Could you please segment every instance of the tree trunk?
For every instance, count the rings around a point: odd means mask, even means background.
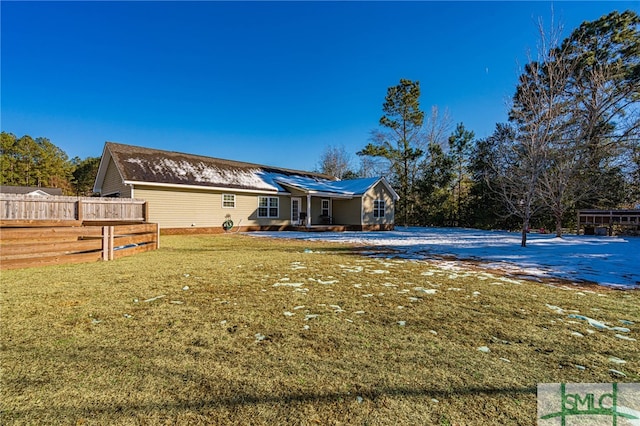
[[[561,238],[562,236],[562,217],[560,216],[556,216],[556,237]]]
[[[529,220],[527,219],[526,218],[523,222],[522,230],[521,247],[526,247],[527,235],[529,227]]]

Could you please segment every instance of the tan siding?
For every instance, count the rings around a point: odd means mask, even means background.
[[[361,225],[362,223],[361,205],[362,199],[360,198],[355,198],[350,200],[341,200],[339,199],[333,200],[333,223],[341,225]]]
[[[122,179],[112,159],[109,162],[102,185],[101,191],[101,195],[106,196],[114,194],[119,193],[121,198],[131,198],[131,189],[123,183]]]
[[[377,225],[394,224],[394,201],[391,195],[383,184],[380,181],[379,183],[367,191],[363,198],[363,224],[370,225]],[[384,199],[385,203],[385,218],[375,218],[373,212],[374,200]]]
[[[135,198],[148,200],[150,221],[159,224],[161,228],[216,227],[220,227],[228,215],[235,225],[248,226],[262,226],[285,225],[289,223],[290,211],[290,201],[287,196],[279,196],[279,219],[257,218],[258,194],[235,193],[236,199],[236,208],[222,208],[222,192],[217,192],[189,189],[159,188],[146,186],[135,186]],[[232,192],[224,192],[228,194],[235,194]]]

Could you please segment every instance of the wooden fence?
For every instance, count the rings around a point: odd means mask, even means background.
[[[119,198],[89,197],[71,197],[61,196],[39,197],[17,194],[0,194],[0,226],[51,226],[62,223],[79,225],[85,222],[146,222],[148,218],[148,205],[144,200]]]
[[[580,235],[580,229],[584,227],[585,234],[592,233],[596,233],[600,231],[605,234],[612,235],[614,227],[634,228],[639,230],[640,226],[640,209],[631,209],[627,210],[579,210],[577,220],[577,234]]]
[[[61,264],[111,260],[159,248],[159,229],[158,224],[135,224],[133,225],[61,227],[4,228],[0,229],[0,269],[11,269]]]

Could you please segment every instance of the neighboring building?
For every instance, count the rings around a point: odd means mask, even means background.
[[[399,197],[384,177],[347,180],[339,180],[323,174],[285,169],[234,161],[107,142],[104,147],[94,189],[103,196],[143,199],[149,203],[149,221],[159,223],[161,230],[176,230],[191,228],[209,228],[219,231],[224,221],[230,219],[243,230],[280,230],[329,225],[352,230],[391,230],[394,225],[394,205]]]
[[[58,188],[31,187],[23,186],[10,186],[2,185],[0,188],[0,193],[13,194],[17,194],[33,196],[62,196],[63,194],[62,189]]]

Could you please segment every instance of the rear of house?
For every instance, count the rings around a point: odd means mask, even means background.
[[[394,227],[394,205],[399,197],[384,177],[345,180],[341,181],[323,174],[278,168],[234,161],[107,142],[104,148],[94,190],[104,196],[144,199],[148,202],[148,220],[159,224],[164,233],[193,231],[202,232],[222,232],[222,224],[230,218],[236,228],[244,231],[261,230],[313,229],[321,226],[355,230],[388,230]]]

